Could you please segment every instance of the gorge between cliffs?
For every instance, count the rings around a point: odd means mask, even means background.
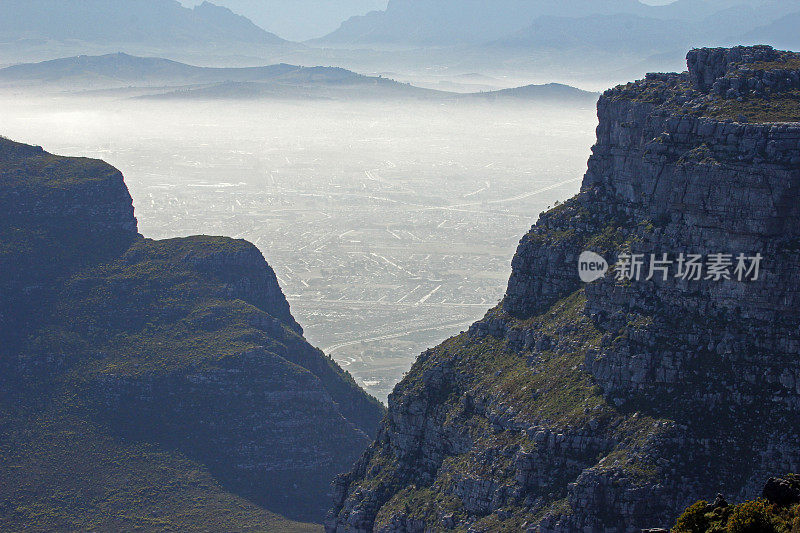
[[[253,243],[208,235],[152,241],[139,233],[131,198],[120,171],[99,160],[54,156],[41,148],[0,138],[0,527],[10,531],[90,530],[319,531],[365,533],[487,532],[608,533],[672,527],[687,507],[720,494],[733,504],[760,497],[766,480],[800,470],[800,54],[758,46],[690,50],[687,73],[657,74],[608,90],[599,98],[597,136],[579,194],[545,212],[519,243],[504,298],[467,330],[422,353],[383,407],[329,356],[307,342],[272,269]],[[746,281],[727,276],[625,278],[616,267],[625,258],[662,254],[762,258],[757,275]],[[578,277],[579,256],[587,250],[603,258],[613,268],[589,284]],[[800,483],[791,476],[771,486],[791,505],[800,504]],[[701,508],[707,524],[723,506]]]

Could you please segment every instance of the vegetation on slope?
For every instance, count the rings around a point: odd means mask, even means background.
[[[800,533],[800,476],[790,474],[782,478],[773,478],[766,484],[764,497],[754,500],[735,505],[729,505],[720,497],[710,505],[707,501],[699,501],[689,507],[678,519],[672,533]]]
[[[116,530],[315,531],[320,527],[300,522],[322,519],[330,478],[351,464],[376,428],[384,409],[331,359],[305,342],[273,274],[256,247],[244,241],[207,236],[155,241],[138,236],[130,197],[119,172],[100,161],[57,157],[38,149],[0,138],[0,470],[0,530]]]

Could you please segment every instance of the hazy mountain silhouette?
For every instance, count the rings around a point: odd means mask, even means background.
[[[352,16],[365,14],[371,11],[385,9],[386,0],[341,0],[322,2],[315,0],[214,0],[215,4],[226,7],[249,18],[257,25],[282,37],[290,40],[301,41],[322,36],[333,31],[345,20]]]
[[[748,43],[764,42],[768,41],[775,44],[775,46],[788,49],[800,49],[800,11],[786,15],[770,23],[755,29],[744,36],[744,41]]]
[[[303,98],[340,98],[377,97],[390,99],[405,98],[455,100],[477,97],[485,99],[522,99],[545,103],[557,101],[572,103],[593,103],[599,95],[565,85],[557,84],[533,85],[505,90],[466,94],[422,88],[381,76],[366,76],[343,68],[322,66],[308,67],[286,64],[241,68],[219,68],[199,67],[161,58],[134,56],[122,53],[97,56],[80,56],[11,66],[0,70],[0,89],[82,93],[86,91],[143,89],[133,95],[151,98],[188,99]]]
[[[0,19],[0,42],[37,41],[75,41],[97,43],[145,43],[151,45],[174,45],[226,43],[280,44],[283,40],[257,26],[248,19],[222,7],[206,2],[190,10],[175,0],[3,0],[3,15]]]
[[[631,51],[642,53],[656,53],[666,50],[683,50],[691,40],[691,31],[685,22],[677,20],[662,20],[630,14],[618,14],[616,15],[599,15],[576,18],[568,17],[539,17],[528,27],[494,43],[496,45],[541,49],[590,48],[598,49],[608,52]],[[620,35],[626,36],[621,40]]]
[[[98,56],[79,56],[42,62],[16,65],[0,70],[0,86],[32,86],[53,85],[64,88],[96,89],[103,88],[192,85],[224,82],[229,81],[246,82],[271,80],[303,68],[285,64],[246,68],[217,68],[199,67],[161,58],[147,58],[117,53]]]
[[[443,46],[454,45],[527,47],[529,51],[558,49],[563,52],[587,47],[602,52],[634,51],[643,56],[683,49],[690,45],[721,45],[747,38],[787,47],[793,46],[792,35],[797,26],[790,14],[798,9],[794,2],[767,0],[757,2],[738,0],[679,0],[666,6],[648,6],[636,0],[614,0],[561,2],[556,0],[502,0],[490,3],[477,0],[390,0],[387,10],[349,19],[335,31],[314,43],[340,46],[357,45]]]
[[[594,104],[599,96],[598,93],[586,91],[567,85],[556,83],[550,83],[546,84],[537,84],[500,90],[470,94],[469,96],[479,98],[495,100],[512,99],[517,99],[534,100],[541,103],[554,102]]]
[[[480,0],[390,0],[386,10],[352,18],[342,24],[339,29],[318,41],[322,43],[343,44],[366,44],[377,43],[429,45],[479,43],[495,40],[522,29],[537,17],[550,15],[561,16],[578,16],[608,12],[621,13],[633,13],[645,7],[636,0],[576,0],[569,2],[554,0],[499,0],[491,3]]]

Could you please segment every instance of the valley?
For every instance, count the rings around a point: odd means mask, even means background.
[[[106,160],[124,171],[143,234],[156,238],[195,234],[228,235],[249,240],[260,248],[276,272],[295,315],[312,343],[328,352],[370,392],[383,401],[421,350],[467,327],[502,297],[516,244],[541,211],[576,192],[592,138],[595,119],[592,106],[557,107],[523,102],[276,102],[157,102],[57,97],[0,100],[6,136],[43,145],[54,153],[85,155]]]

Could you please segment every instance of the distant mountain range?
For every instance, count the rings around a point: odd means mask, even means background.
[[[161,58],[147,58],[118,53],[99,56],[80,56],[35,63],[22,64],[0,69],[0,89],[68,92],[75,93],[102,90],[139,90],[133,95],[149,98],[189,99],[316,98],[354,98],[363,97],[435,99],[482,99],[486,100],[521,99],[546,103],[556,101],[593,104],[599,95],[562,84],[532,85],[513,89],[465,94],[421,88],[380,76],[365,76],[346,69],[331,67],[307,67],[285,64],[243,68],[214,68],[194,66]]]
[[[283,40],[257,26],[247,18],[236,14],[227,8],[204,2],[190,10],[175,0],[3,0],[0,21],[0,43],[18,42],[24,44],[40,41],[107,43],[120,43],[179,46],[241,43],[281,45]]]
[[[685,49],[692,46],[722,46],[763,43],[785,48],[800,48],[800,5],[794,0],[679,0],[664,6],[647,5],[638,0],[433,0],[389,0],[384,9],[372,10],[387,0],[344,0],[335,3],[304,0],[278,5],[282,0],[182,0],[28,0],[3,0],[0,21],[0,66],[77,55],[97,55],[120,51],[139,56],[156,56],[210,66],[243,66],[278,63],[335,65],[361,72],[395,72],[404,79],[435,88],[447,88],[459,75],[471,72],[523,82],[527,79],[603,87],[652,71],[681,69]],[[326,36],[301,43],[280,39],[285,32],[297,39],[322,32],[348,13],[366,13],[348,19]],[[263,88],[235,87],[241,93],[259,92]],[[249,79],[224,80],[251,84]]]
[[[339,29],[316,42],[336,44],[368,44],[381,43],[427,45],[482,43],[493,41],[523,28],[538,16],[576,16],[612,12],[630,12],[642,6],[637,0],[574,0],[567,2],[556,0],[498,0],[490,3],[480,0],[390,0],[386,10],[352,18],[343,23]]]
[[[648,6],[636,0],[579,0],[568,2],[553,0],[499,0],[491,3],[478,0],[390,0],[386,10],[352,18],[344,22],[339,29],[312,43],[327,46],[399,45],[403,46],[510,45],[527,48],[531,51],[546,49],[570,49],[588,47],[613,53],[618,49],[634,50],[644,54],[682,49],[688,44],[727,44],[742,40],[753,39],[788,47],[800,44],[800,32],[796,31],[800,8],[796,2],[765,0],[750,3],[739,0],[680,0],[665,6]]]

